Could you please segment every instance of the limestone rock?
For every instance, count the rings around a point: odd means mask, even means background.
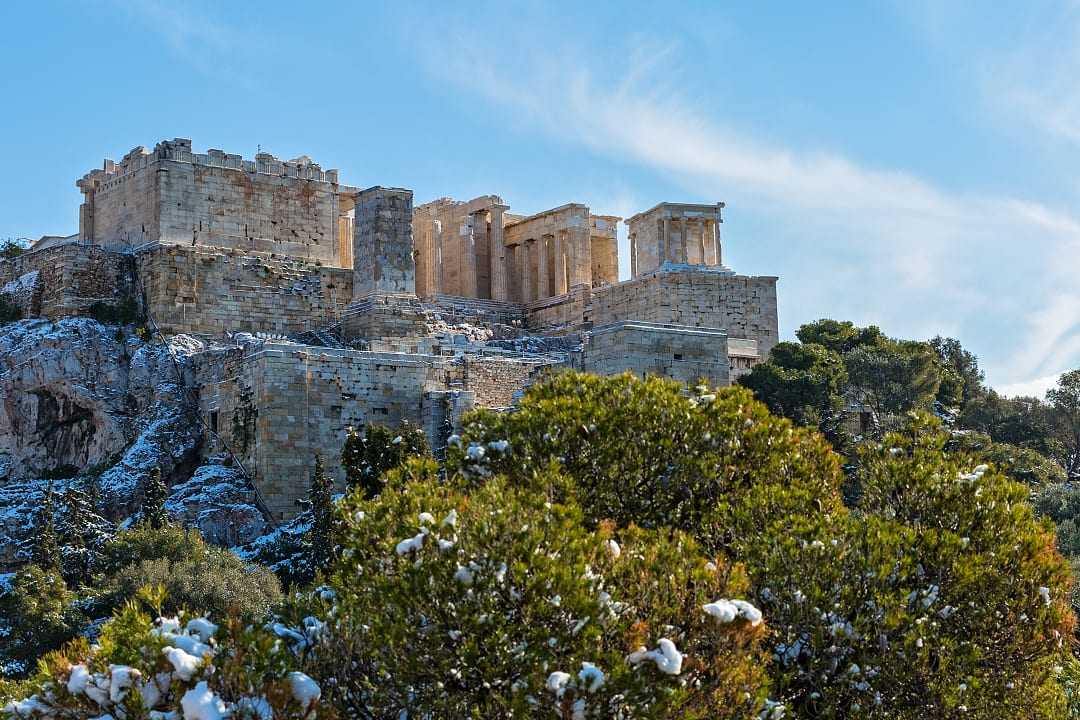
[[[258,506],[253,488],[238,469],[220,464],[220,457],[214,463],[199,467],[190,479],[172,488],[166,507],[171,517],[189,527],[196,527],[209,543],[231,547],[249,543],[269,531],[270,527]]]

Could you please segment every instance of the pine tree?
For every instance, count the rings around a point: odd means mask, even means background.
[[[54,570],[59,568],[60,552],[56,534],[55,521],[55,495],[51,481],[46,490],[37,524],[38,532],[33,548],[32,563],[44,569]]]
[[[165,507],[165,503],[168,491],[162,479],[160,467],[155,466],[151,471],[144,488],[143,512],[143,522],[156,529],[160,529],[168,524],[168,517]]]
[[[63,559],[63,573],[69,586],[76,587],[86,585],[90,580],[94,567],[100,530],[96,525],[102,520],[95,515],[90,497],[87,491],[87,486],[72,480],[67,484],[61,497],[60,510],[60,520],[57,536],[62,547]]]
[[[308,499],[313,517],[311,535],[311,553],[312,569],[316,571],[326,568],[333,558],[334,532],[333,483],[329,476],[325,473],[320,455],[316,454],[314,471]]]

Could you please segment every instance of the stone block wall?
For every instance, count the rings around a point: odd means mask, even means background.
[[[426,413],[435,412],[424,404],[436,401],[428,392],[445,389],[445,358],[430,356],[343,351],[303,346],[268,344],[244,360],[244,373],[248,376],[257,410],[251,468],[261,493],[276,518],[290,517],[298,511],[295,502],[307,492],[315,453],[323,453],[326,466],[339,482],[343,479],[338,455],[348,429],[373,421],[393,426],[405,421],[422,426]]]
[[[593,291],[589,286],[579,285],[570,289],[568,293],[552,298],[531,303],[526,306],[526,326],[529,331],[535,332],[558,333],[562,331],[572,331],[580,328],[588,313],[588,308],[592,300]]]
[[[605,375],[616,374],[629,371],[638,376],[654,375],[670,378],[689,385],[703,379],[712,385],[725,386],[730,383],[727,337],[722,331],[673,325],[621,321],[594,329],[590,334],[581,361],[584,371]]]
[[[352,296],[353,271],[265,254],[233,250],[165,245],[142,252],[136,257],[148,310],[164,333],[220,334],[226,331],[239,331],[290,334],[325,325],[339,318]]]
[[[347,223],[355,188],[339,185],[336,171],[325,171],[305,157],[286,162],[262,152],[253,161],[215,149],[202,154],[192,152],[190,139],[159,142],[151,153],[141,146],[128,153],[119,164],[106,159],[102,168],[88,173],[77,183],[85,196],[80,211],[80,236],[83,241],[112,248],[133,248],[149,243],[209,246],[281,254],[338,267],[352,265],[339,243],[340,228]]]
[[[460,368],[463,387],[474,394],[477,407],[504,408],[511,407],[528,387],[537,382],[552,365],[548,362],[530,360],[466,355],[461,360]]]
[[[22,288],[19,292],[25,314],[53,319],[73,315],[85,314],[90,306],[97,302],[115,304],[135,300],[133,266],[132,257],[98,247],[79,244],[67,244],[24,253],[14,258],[0,261],[0,289],[9,285]]]
[[[658,272],[612,286],[594,290],[588,319],[596,327],[622,320],[631,320],[725,330],[730,337],[756,340],[761,357],[765,357],[778,340],[778,327],[775,277],[752,277],[735,275],[729,271],[723,272],[687,268]]]
[[[356,199],[354,231],[354,297],[358,299],[375,292],[415,294],[415,267],[413,255],[412,216],[412,191],[395,188],[372,187],[357,194]]]

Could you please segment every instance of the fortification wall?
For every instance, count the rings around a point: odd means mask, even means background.
[[[673,325],[620,321],[594,329],[591,333],[581,361],[584,370],[601,375],[611,375],[629,371],[638,376],[653,375],[667,377],[689,385],[704,379],[712,385],[722,386],[729,385],[730,377],[727,336],[721,331]]]
[[[544,300],[535,301],[526,306],[526,328],[532,332],[544,332],[556,334],[562,331],[570,331],[578,329],[584,321],[593,293],[592,289],[586,285],[578,285],[571,288],[568,293]]]
[[[19,299],[25,314],[55,319],[66,316],[85,314],[93,303],[121,304],[135,299],[132,258],[123,254],[107,251],[99,247],[76,244],[68,244],[24,253],[14,258],[0,261],[0,288],[20,286]]]
[[[235,250],[164,245],[138,254],[138,264],[148,308],[163,331],[169,333],[221,334],[226,331],[264,332],[289,334],[328,324],[340,316],[352,297],[353,274],[351,270],[334,268],[297,260]]]
[[[547,369],[551,367],[551,363],[506,358],[475,356],[466,356],[461,359],[460,374],[463,387],[474,394],[477,407],[503,408],[512,406],[526,388],[537,382]],[[449,381],[453,382],[455,374],[452,369]]]
[[[612,286],[593,290],[589,319],[595,328],[622,320],[628,320],[706,328],[723,329],[730,337],[756,340],[761,357],[765,357],[778,340],[778,327],[775,277],[751,277],[688,268],[684,270],[662,271]]]
[[[325,171],[306,158],[285,162],[262,152],[252,161],[214,149],[204,154],[192,153],[190,140],[178,139],[158,144],[152,153],[136,147],[119,164],[106,160],[103,168],[87,174],[78,183],[85,196],[80,212],[80,236],[84,241],[112,248],[130,248],[153,242],[221,247],[284,254],[337,267],[350,264],[340,241],[341,228],[348,225],[354,189],[338,185],[336,171]]]

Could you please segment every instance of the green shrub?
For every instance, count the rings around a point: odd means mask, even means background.
[[[522,484],[532,484],[532,477],[556,462],[573,484],[566,488],[540,488],[558,498],[564,492],[577,498],[592,524],[604,519],[651,528],[670,527],[693,532],[710,551],[720,551],[751,539],[763,523],[777,516],[834,513],[843,508],[837,491],[842,477],[839,460],[819,434],[794,427],[790,421],[775,417],[744,388],[730,388],[689,397],[678,383],[656,378],[640,380],[629,374],[606,378],[578,373],[563,373],[548,382],[528,389],[515,413],[476,411],[466,416],[461,438],[453,438],[447,453],[448,472],[458,471],[475,483],[494,473],[502,473]],[[765,495],[765,504],[739,511],[750,488],[765,487],[786,491]]]
[[[160,528],[142,525],[120,533],[104,547],[104,570],[98,584],[101,593],[100,600],[107,607],[116,607],[144,586],[163,586],[167,592],[164,612],[173,613],[186,608],[220,615],[232,614],[259,619],[281,598],[280,584],[272,571],[259,565],[246,563],[230,551],[206,544],[196,531],[167,526]]]
[[[751,596],[769,618],[773,696],[800,717],[952,717],[1056,717],[1065,699],[1052,674],[1074,622],[1068,606],[1069,572],[1054,548],[1050,528],[1036,520],[1026,500],[1029,491],[969,455],[944,451],[949,435],[924,415],[861,453],[858,478],[863,494],[857,513],[849,513],[839,502],[840,465],[821,438],[771,416],[743,390],[733,389],[687,397],[670,381],[564,375],[526,393],[519,411],[506,415],[472,413],[447,461],[476,488],[498,473],[555,498],[577,497],[592,526],[609,517],[623,527],[635,521],[654,527],[673,526],[693,534],[705,547],[743,563],[751,581]],[[568,478],[562,485],[545,471],[553,462]]]
[[[33,668],[37,658],[74,637],[78,629],[86,619],[73,603],[75,596],[68,589],[59,572],[29,565],[16,574],[10,591],[0,593],[0,656],[8,661],[8,674],[17,676]]]
[[[343,447],[341,459],[348,487],[362,487],[365,497],[374,498],[382,490],[384,473],[402,464],[407,458],[431,456],[424,431],[405,422],[395,429],[376,423],[368,423],[359,432],[350,429]]]
[[[391,472],[387,489],[375,500],[365,500],[357,489],[343,502],[343,555],[330,579],[333,594],[321,589],[315,594],[329,598],[327,637],[310,656],[310,672],[331,688],[343,714],[352,717],[522,717],[757,718],[765,700],[764,658],[757,645],[766,628],[752,606],[722,622],[702,608],[724,598],[742,599],[747,589],[742,569],[716,558],[712,564],[692,538],[677,532],[584,527],[578,507],[558,504],[495,477],[469,494],[438,481],[435,463],[414,459],[405,469]],[[654,651],[669,644],[680,655],[667,662]]]
[[[112,325],[129,325],[138,322],[140,318],[138,303],[133,299],[127,298],[116,302],[96,301],[87,308],[87,314],[94,319],[103,324]]]
[[[21,320],[23,315],[21,308],[8,293],[0,293],[0,324],[5,324]]]

